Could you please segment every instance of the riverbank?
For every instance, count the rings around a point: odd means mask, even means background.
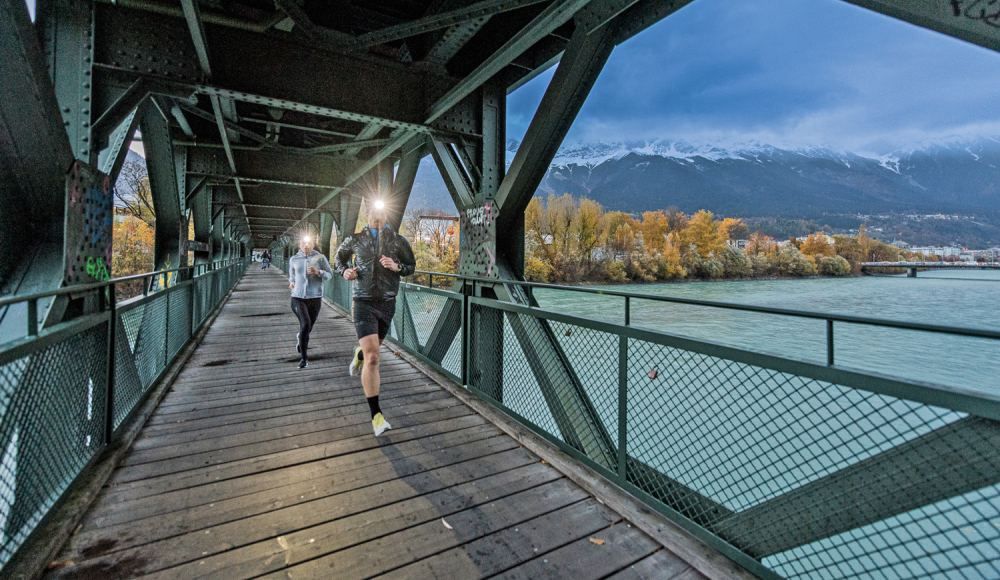
[[[836,280],[865,277],[869,274],[851,275],[842,276],[823,276],[819,275],[809,276],[770,276],[746,278],[720,278],[706,279],[692,278],[646,281],[628,281],[624,282],[602,281],[582,281],[574,283],[553,283],[558,285],[583,287],[594,286],[645,286],[669,284],[687,284],[710,283],[737,282],[780,281],[796,281],[825,279]],[[879,275],[883,277],[892,275]]]

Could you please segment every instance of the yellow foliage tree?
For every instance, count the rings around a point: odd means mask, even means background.
[[[833,257],[836,253],[834,245],[829,242],[823,232],[815,232],[806,238],[801,244],[799,249],[804,255],[815,257]]]
[[[725,218],[718,224],[718,230],[724,241],[747,240],[750,234],[749,228],[741,219]]]
[[[607,222],[603,208],[598,202],[582,197],[576,215],[574,227],[578,236],[579,251],[581,258],[581,263],[586,262],[587,268],[591,266],[594,250],[605,243],[607,236]]]
[[[662,211],[649,211],[644,213],[642,217],[641,230],[643,236],[643,240],[646,250],[652,252],[662,252],[668,244],[667,239],[667,235],[670,230],[667,215]]]
[[[725,240],[720,234],[712,213],[702,209],[691,217],[687,226],[678,237],[681,252],[685,253],[692,244],[698,253],[702,258],[708,258],[710,254],[721,252],[726,246]]]
[[[154,245],[155,241],[154,228],[149,225],[142,219],[128,212],[119,210],[113,229],[113,245],[112,276],[117,277],[122,277],[145,273],[153,270]],[[117,284],[116,297],[123,300],[142,293],[142,280]]]

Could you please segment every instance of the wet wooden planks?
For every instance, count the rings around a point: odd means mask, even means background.
[[[358,381],[346,372],[356,342],[352,322],[325,305],[311,338],[309,369],[296,369],[295,336],[298,324],[290,310],[287,285],[280,271],[251,269],[245,276],[67,546],[45,579],[338,578],[680,578],[694,580],[702,576],[418,371],[384,346],[381,405],[394,428],[378,440],[372,435],[368,408]]]

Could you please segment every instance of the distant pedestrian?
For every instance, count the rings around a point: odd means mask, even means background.
[[[360,343],[349,366],[349,374],[353,376],[360,370],[363,389],[370,408],[374,432],[377,437],[391,427],[382,414],[378,400],[380,388],[379,357],[380,347],[389,330],[395,311],[400,277],[412,274],[415,269],[415,258],[408,240],[386,224],[387,214],[384,202],[377,201],[369,206],[369,221],[371,226],[346,237],[335,255],[335,268],[347,280],[356,280],[353,307],[355,328]]]
[[[324,281],[332,278],[332,269],[326,257],[314,249],[312,238],[306,234],[301,237],[299,244],[299,252],[290,259],[288,269],[291,294],[291,309],[300,321],[300,330],[297,336],[297,350],[301,356],[298,368],[302,369],[308,366],[307,350],[311,331],[318,317],[322,303]]]
[[[265,249],[262,255],[262,269],[267,269],[270,263],[271,257],[269,250]]]

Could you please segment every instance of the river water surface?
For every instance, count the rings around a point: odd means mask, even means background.
[[[1000,330],[1000,271],[922,271],[917,278],[895,277],[865,277],[610,286],[603,288],[630,292],[960,327]],[[837,322],[834,333],[836,364],[895,376],[1000,395],[1000,341],[858,325]],[[632,325],[783,356],[826,363],[826,321],[633,299],[631,305]],[[541,308],[619,323],[624,320],[623,298],[539,289],[535,294]]]

